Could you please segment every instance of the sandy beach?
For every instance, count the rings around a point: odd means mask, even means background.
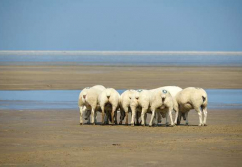
[[[77,106],[76,110],[71,109],[61,110],[0,110],[0,166],[119,166],[221,166],[241,166],[242,160],[242,112],[238,109],[208,110],[208,127],[198,127],[198,117],[195,111],[191,111],[189,115],[190,126],[165,127],[164,122],[158,127],[134,127],[122,125],[121,126],[79,125],[79,110]],[[84,87],[98,84],[102,84],[108,87],[113,87],[117,89],[142,88],[150,89],[164,85],[177,85],[183,87],[193,86],[206,88],[241,89],[242,81],[242,67],[135,67],[103,66],[76,66],[66,65],[44,66],[40,66],[0,66],[0,90],[30,90],[81,89]],[[100,121],[100,113],[97,120]]]
[[[107,87],[112,87],[116,89],[137,89],[141,88],[146,89],[150,89],[162,86],[171,85],[179,86],[183,88],[191,86],[197,87],[201,87],[206,89],[210,88],[223,89],[236,89],[242,88],[242,67],[180,67],[182,66],[174,67],[164,67],[156,66],[158,67],[125,66],[86,66],[68,65],[64,66],[62,65],[46,66],[42,65],[34,66],[0,66],[0,90],[28,90],[41,89],[39,90],[48,89],[74,89],[79,90],[85,87],[101,84]]]
[[[190,126],[165,127],[162,123],[160,127],[142,127],[138,126],[134,127],[122,125],[111,126],[91,125],[79,125],[79,114],[78,110],[26,110],[22,111],[14,110],[0,110],[0,166],[182,166],[186,165],[193,166],[241,166],[242,160],[242,147],[241,143],[242,139],[242,124],[241,120],[242,114],[241,110],[209,110],[208,123],[208,127],[198,127],[198,116],[194,111],[190,112]],[[97,118],[100,120],[100,113]]]

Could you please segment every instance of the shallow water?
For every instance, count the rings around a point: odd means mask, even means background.
[[[78,105],[77,103],[80,91],[81,90],[28,90],[26,91],[0,91],[0,109],[11,109],[15,110],[34,109],[78,109]],[[208,108],[211,109],[242,109],[242,89],[207,89],[208,99]],[[125,90],[118,90],[120,94]]]
[[[141,55],[137,56],[131,55],[112,55],[114,56],[106,55],[91,55],[93,56],[87,55],[64,55],[66,56],[61,55],[57,56],[49,55],[7,55],[0,55],[0,65],[31,65],[35,64],[36,65],[40,63],[44,63],[48,65],[64,64],[65,65],[69,64],[88,65],[109,65],[120,66],[118,65],[127,66],[131,65],[134,66],[192,66],[242,66],[242,56],[238,56],[230,55],[229,56],[223,55],[217,56],[219,55],[159,55]]]

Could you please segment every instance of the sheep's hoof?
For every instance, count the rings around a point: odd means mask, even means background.
[[[119,125],[122,125],[122,122],[119,122]]]
[[[166,127],[169,127],[169,124],[166,124]]]
[[[147,125],[143,124],[141,125],[145,127]]]
[[[133,127],[136,125],[132,124],[130,125]]]
[[[204,126],[207,126],[207,124],[204,124]]]
[[[152,125],[149,125],[149,127],[152,127]]]
[[[170,126],[172,127],[177,126],[174,124],[172,125]]]
[[[186,122],[185,126],[189,126],[188,122],[187,124]]]
[[[197,125],[200,127],[203,125],[201,124]]]
[[[83,123],[80,123],[80,125],[83,125]]]

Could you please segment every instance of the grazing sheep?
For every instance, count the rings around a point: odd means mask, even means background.
[[[90,116],[91,114],[92,121],[91,119],[91,123],[95,124],[96,122],[96,112],[98,109],[98,97],[105,88],[105,87],[101,85],[97,85],[90,88],[88,87],[83,89],[80,94],[79,96],[78,105],[80,109],[80,123],[82,126],[83,122],[83,116],[84,114],[88,114],[88,111],[91,111],[89,115]]]
[[[162,89],[158,89],[154,91],[152,91],[150,98],[150,110],[152,111],[152,115],[150,121],[149,126],[152,126],[154,117],[155,117],[156,112],[161,112],[166,114],[166,118],[169,115],[171,123],[171,126],[174,126],[173,119],[172,120],[173,103],[173,99],[171,95],[168,90]]]
[[[120,97],[120,120],[119,124],[122,124],[122,119],[123,121],[124,117],[126,118],[125,123],[127,126],[128,124],[128,113],[131,112],[130,104],[131,98],[131,97],[136,91],[132,89],[128,90],[127,90],[122,93]]]
[[[177,94],[176,99],[179,109],[179,117],[176,117],[177,123],[180,124],[181,117],[182,115],[185,120],[186,118],[186,125],[188,125],[188,113],[191,109],[195,109],[197,111],[199,118],[199,126],[206,126],[207,114],[207,103],[208,97],[207,99],[207,94],[204,89],[201,88],[189,87],[182,90],[182,91]],[[202,113],[203,111],[204,118],[202,121]]]
[[[132,96],[132,111],[132,115],[137,113],[135,107],[136,109],[139,105],[140,106],[142,111],[141,112],[142,125],[145,126],[146,124],[146,119],[147,113],[151,112],[149,106],[150,108],[150,99],[152,95],[152,93],[158,91],[156,90],[163,91],[161,90],[166,90],[171,94],[173,103],[173,110],[175,110],[178,116],[177,107],[178,109],[177,104],[175,100],[175,95],[182,90],[180,87],[174,86],[164,86],[166,87],[161,87],[156,89],[148,90],[138,90],[134,96]],[[161,118],[160,114],[162,114],[162,117],[164,117],[164,115],[168,115],[166,113],[158,112],[158,117],[159,121]],[[131,124],[135,123],[134,122],[135,114],[132,118]],[[168,121],[167,116],[166,118],[166,122],[167,126],[169,124]]]
[[[176,95],[183,89],[177,86],[165,86],[163,87],[162,87],[155,89],[152,90],[161,90],[165,89],[165,90],[169,91],[169,92],[171,95],[173,99],[173,111],[174,111],[176,115],[174,116],[177,117],[178,115],[178,105],[176,101]],[[167,116],[166,118],[166,122],[167,126],[169,124],[168,121]],[[176,123],[176,118],[175,121]]]
[[[136,114],[142,112],[144,114],[142,118],[142,124],[145,122],[143,122],[144,117],[146,117],[150,104],[150,101],[151,91],[149,90],[138,89],[134,94],[132,94],[130,103],[130,107],[132,112],[131,125],[134,126],[134,125]]]
[[[112,124],[114,124],[114,117],[115,119],[115,124],[117,124],[117,111],[119,107],[120,94],[114,89],[112,88],[107,88],[100,94],[98,98],[98,102],[100,106],[102,113],[102,124],[104,124],[104,122],[105,110],[107,114],[111,109],[111,116]]]

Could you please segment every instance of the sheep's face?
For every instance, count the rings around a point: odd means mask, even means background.
[[[133,107],[137,107],[138,106],[139,96],[139,92],[136,92],[130,96],[130,105]]]

